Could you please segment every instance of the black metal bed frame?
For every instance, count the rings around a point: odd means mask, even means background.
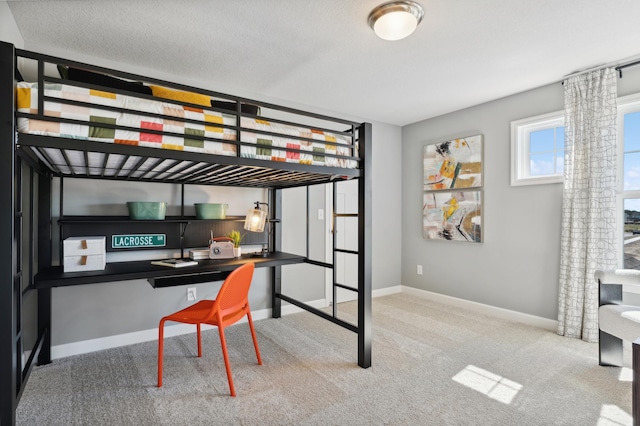
[[[358,123],[173,83],[17,49],[11,44],[0,41],[0,157],[4,159],[0,172],[0,203],[6,207],[0,210],[0,244],[5,263],[0,281],[0,406],[0,425],[15,425],[15,412],[33,365],[50,362],[51,329],[50,324],[51,289],[37,286],[37,274],[52,266],[52,208],[51,189],[53,177],[70,178],[76,177],[184,184],[221,185],[268,188],[273,219],[281,210],[283,189],[287,188],[337,182],[344,178],[358,178],[358,213],[334,213],[334,217],[351,216],[358,218],[358,252],[348,251],[358,256],[358,287],[354,288],[337,282],[334,274],[334,290],[340,286],[358,293],[358,324],[352,324],[337,317],[336,310],[331,315],[281,293],[281,266],[272,266],[272,317],[281,317],[281,304],[283,300],[309,311],[358,334],[358,366],[368,368],[371,364],[371,216],[372,207],[371,154],[371,124]],[[37,61],[39,88],[50,82],[90,87],[84,84],[65,81],[44,75],[44,62],[80,67],[128,79],[139,80],[176,89],[196,92],[236,102],[236,141],[225,141],[237,145],[237,156],[223,156],[76,140],[55,137],[17,134],[15,106],[15,71],[18,55]],[[247,103],[312,119],[338,123],[349,128],[341,133],[350,135],[359,150],[350,156],[333,155],[358,161],[357,169],[350,169],[262,160],[241,157],[243,143],[240,116],[257,117],[242,112],[241,103]],[[38,337],[33,347],[25,348],[21,327],[27,315],[38,315]],[[78,168],[71,165],[66,154],[71,151],[79,151],[86,162]],[[36,292],[38,312],[26,312],[22,302]],[[90,173],[89,163],[92,156],[100,156],[103,173]],[[279,225],[271,236],[273,247],[279,252],[283,241]],[[66,163],[67,173],[48,154],[58,151]],[[105,175],[104,168],[111,157],[119,161],[115,171]],[[308,259],[309,244],[304,262],[333,269],[333,264]],[[39,114],[44,110],[44,90],[40,90]],[[268,118],[270,121],[296,125],[301,124]],[[34,115],[31,119],[52,120],[43,115]],[[31,353],[23,366],[24,351]],[[90,123],[94,126],[114,127],[108,124]],[[336,252],[347,251],[334,247],[334,264]],[[107,89],[112,92],[130,94],[116,89]],[[319,129],[339,133],[335,129]],[[23,179],[28,170],[29,179]]]

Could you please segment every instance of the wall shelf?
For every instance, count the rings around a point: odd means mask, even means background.
[[[218,221],[245,222],[245,216],[227,216],[223,219],[200,219],[194,216],[187,216],[183,217],[177,216],[168,216],[161,220],[137,220],[131,219],[127,216],[71,216],[67,215],[57,220],[59,224],[90,223],[106,223],[123,222],[146,223],[186,223],[198,221]]]
[[[250,232],[243,229],[245,216],[228,216],[224,219],[199,219],[195,217],[184,217],[174,216],[168,217],[163,220],[132,220],[127,216],[64,216],[57,221],[60,227],[61,243],[67,237],[100,236],[106,236],[106,252],[119,252],[137,250],[180,249],[184,258],[184,250],[190,248],[207,247],[212,233],[214,237],[222,237],[232,230],[236,230],[244,234],[242,245],[260,245],[267,244],[268,233],[266,229],[263,233]],[[166,234],[166,246],[137,248],[112,247],[112,236],[117,235],[131,235],[134,234]],[[61,252],[61,257],[65,254]]]

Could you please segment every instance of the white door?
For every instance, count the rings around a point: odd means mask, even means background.
[[[354,251],[358,251],[358,217],[337,217],[335,223],[335,228],[332,234],[336,240],[336,248]],[[358,214],[358,180],[350,180],[335,183],[337,189],[336,206],[336,213]],[[357,289],[358,285],[357,262],[357,254],[336,253],[336,262],[334,266],[336,273],[336,282]],[[357,292],[338,287],[336,302],[339,303],[357,299]],[[325,298],[329,302],[333,300],[332,279],[332,272],[328,269]],[[327,262],[331,263],[333,259],[331,232],[327,243]],[[331,187],[328,185],[327,196],[327,211],[332,212],[332,198]],[[330,232],[332,213],[327,218],[328,228]]]

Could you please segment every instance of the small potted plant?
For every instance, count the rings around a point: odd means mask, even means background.
[[[231,230],[233,231],[228,232],[225,236],[231,239],[234,246],[234,256],[236,257],[240,257],[241,255],[241,249],[240,244],[244,235],[240,233],[240,232],[236,230]]]

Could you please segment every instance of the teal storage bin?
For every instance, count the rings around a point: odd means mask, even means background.
[[[127,206],[129,211],[129,217],[133,220],[164,220],[166,212],[166,202],[127,202]]]
[[[195,203],[196,217],[199,219],[225,219],[226,217],[227,204],[207,203]]]

